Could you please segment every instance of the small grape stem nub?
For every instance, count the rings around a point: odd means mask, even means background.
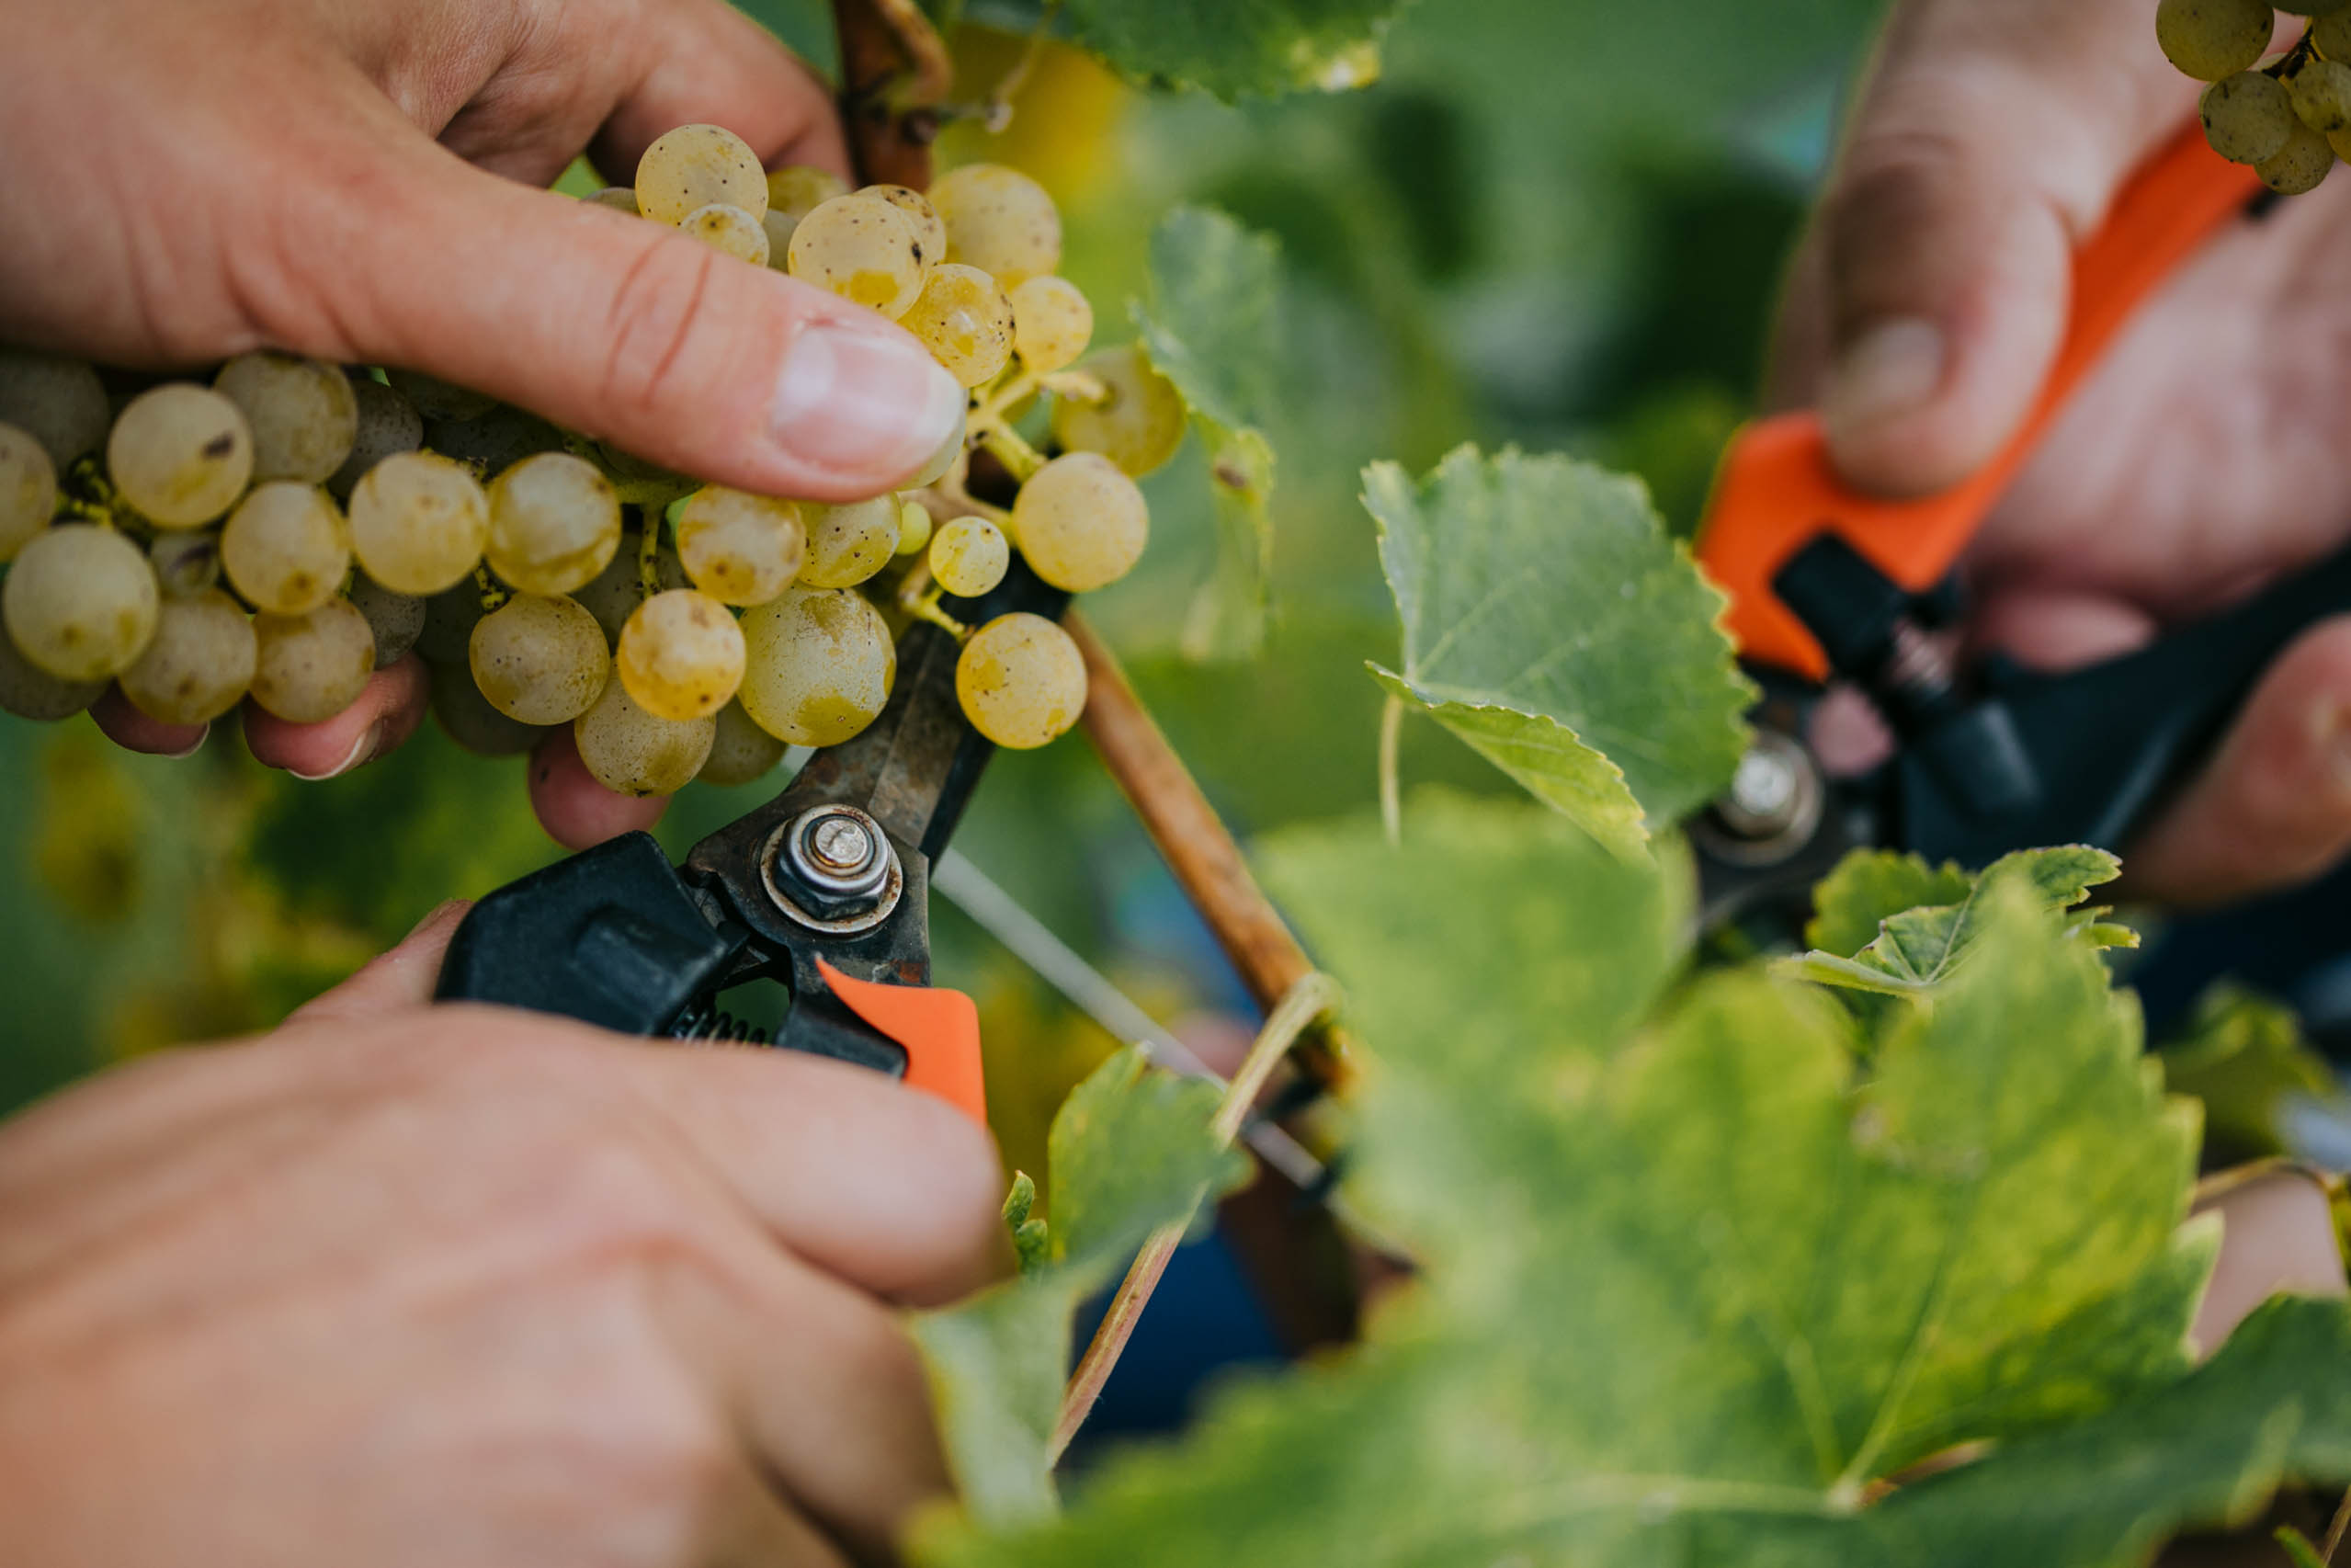
[[[1039,389],[1040,379],[1025,368],[990,386],[971,414],[969,428],[977,433],[1005,426],[1007,413],[1016,404]]]
[[[982,444],[1001,462],[1016,480],[1025,483],[1045,465],[1046,459],[1017,433],[1000,423],[989,428],[982,437]]]
[[[926,564],[920,564],[909,573],[900,587],[898,597],[900,608],[911,617],[939,628],[962,643],[971,636],[971,629],[947,613],[940,605],[945,592],[932,580]]]
[[[477,565],[473,571],[473,577],[480,595],[480,603],[485,613],[494,612],[504,606],[511,596],[507,590],[494,582],[485,565]]]
[[[639,585],[643,597],[650,598],[660,592],[658,561],[662,517],[655,508],[646,507],[642,510],[638,558]]]

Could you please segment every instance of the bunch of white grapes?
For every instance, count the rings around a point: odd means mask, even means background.
[[[202,725],[246,700],[290,722],[323,722],[355,701],[372,673],[415,650],[431,669],[433,710],[457,742],[484,755],[517,755],[562,724],[597,780],[625,794],[670,794],[693,778],[744,783],[773,768],[788,745],[831,746],[860,733],[884,708],[896,674],[895,632],[920,619],[959,638],[958,694],[974,727],[1005,747],[1039,747],[1069,731],[1085,708],[1087,672],[1073,642],[1052,619],[1019,613],[965,627],[947,601],[988,594],[1019,554],[1047,585],[1083,593],[1124,577],[1143,551],[1149,514],[1134,479],[1171,457],[1187,427],[1183,400],[1132,347],[1085,355],[1094,321],[1084,294],[1059,276],[1061,220],[1046,191],[1016,170],[984,164],[953,170],[926,194],[886,185],[853,191],[822,169],[764,170],[745,142],[720,127],[697,124],[667,132],[644,153],[634,183],[588,199],[692,234],[747,264],[774,267],[897,319],[971,392],[966,425],[900,493],[835,506],[705,485],[476,393],[409,372],[351,368],[267,350],[239,356],[205,380],[153,381],[48,355],[0,350],[0,710],[40,721],[82,712],[113,684],[138,710],[168,724]],[[986,459],[994,506],[966,488],[980,451]]]
[[[2209,83],[2200,98],[2200,115],[2209,142],[2223,157],[2254,166],[2270,188],[2289,195],[2304,193],[2322,184],[2338,157],[2351,161],[2351,0],[2308,0],[2302,4],[2274,8],[2266,0],[2160,0],[2156,17],[2158,42],[2174,64],[2193,78]],[[2300,38],[2284,52],[2273,52],[2280,9],[2306,21]]]

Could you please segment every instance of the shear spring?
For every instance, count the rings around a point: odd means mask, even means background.
[[[769,1031],[705,1002],[689,1010],[671,1028],[671,1038],[685,1042],[713,1045],[723,1044],[766,1045],[770,1042]]]

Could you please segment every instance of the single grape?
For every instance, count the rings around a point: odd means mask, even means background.
[[[425,599],[425,620],[414,647],[426,661],[436,665],[465,665],[468,660],[471,630],[485,615],[481,588],[471,579]]]
[[[1105,457],[1090,452],[1073,452],[1049,462],[1022,486],[1013,509],[1013,529],[1025,560],[1047,584],[1075,593],[1093,591],[1124,577],[1141,557],[1148,539],[1148,506],[1133,481]]]
[[[2303,194],[2315,188],[2325,179],[2334,162],[2334,152],[2327,138],[2297,119],[2283,147],[2274,155],[2254,167],[2268,187],[2287,195]]]
[[[739,208],[721,202],[698,209],[679,223],[680,230],[728,256],[758,267],[767,265],[770,257],[770,238],[762,220]]]
[[[548,729],[517,722],[500,712],[482,695],[468,665],[462,662],[452,665],[431,665],[431,709],[445,733],[460,747],[478,756],[495,757],[516,756],[528,751]]]
[[[916,501],[906,501],[900,507],[897,543],[893,553],[899,557],[908,557],[923,552],[928,546],[933,537],[933,519],[928,510]]]
[[[799,506],[789,501],[755,495],[717,485],[700,490],[679,508],[674,524],[678,560],[694,586],[727,606],[750,606],[767,602],[790,586],[801,569],[806,550],[806,534]]]
[[[2156,11],[2156,34],[2162,51],[2179,70],[2195,78],[2210,83],[2252,68],[2268,49],[2276,26],[2273,9],[2266,0],[2160,0]]]
[[[919,296],[927,268],[911,224],[891,204],[848,196],[824,202],[801,220],[792,234],[786,267],[793,278],[825,289],[894,319],[905,312]]]
[[[369,623],[373,642],[375,668],[381,669],[398,661],[416,644],[426,621],[428,600],[419,597],[398,594],[383,587],[361,573],[353,573],[346,596]]]
[[[933,267],[946,259],[947,235],[944,223],[930,202],[920,193],[905,186],[882,184],[865,187],[855,193],[861,198],[883,201],[898,210],[912,227],[924,266]]]
[[[426,451],[389,455],[371,469],[353,489],[347,520],[353,553],[370,577],[396,592],[424,596],[436,595],[467,578],[480,562],[490,531],[490,503],[479,482],[464,465]]]
[[[424,418],[407,399],[389,386],[368,378],[351,382],[357,411],[353,450],[326,483],[331,494],[346,505],[356,484],[379,460],[397,453],[415,451],[424,444]]]
[[[711,715],[682,722],[664,719],[645,711],[631,697],[623,680],[609,680],[597,702],[574,722],[574,744],[582,761],[599,784],[615,792],[632,796],[672,795],[695,778],[712,750],[717,720]]]
[[[932,575],[947,593],[962,597],[976,597],[998,586],[1009,567],[1011,546],[1000,528],[982,517],[965,517],[954,519],[939,529],[931,545],[928,559]]]
[[[253,472],[254,441],[243,412],[225,394],[191,383],[173,381],[134,397],[117,419],[108,441],[108,468],[121,497],[146,517],[162,527],[199,527],[224,515],[244,491]]]
[[[963,711],[976,729],[994,744],[1012,749],[1033,749],[1051,743],[1075,724],[1085,710],[1088,679],[1083,658],[1072,639],[1059,625],[1042,617],[1024,612],[1000,616],[973,633],[959,656],[956,672],[957,691]]]
[[[242,608],[228,594],[215,589],[195,596],[168,598],[162,605],[155,632],[141,657],[119,676],[118,682],[126,699],[140,711],[161,722],[181,725],[206,724],[228,711],[244,697],[256,674],[259,648],[254,627]]]
[[[1065,449],[1100,453],[1130,476],[1140,478],[1165,464],[1181,446],[1187,427],[1188,412],[1180,392],[1151,366],[1139,346],[1130,345],[1090,354],[1075,367],[1100,383],[1106,395],[1097,403],[1069,396],[1056,397],[1051,419],[1054,437]]]
[[[311,484],[273,480],[254,489],[232,514],[220,537],[220,560],[232,586],[256,609],[287,616],[306,614],[337,595],[351,562],[344,521],[327,494]]]
[[[153,635],[160,609],[161,594],[144,551],[116,530],[82,523],[51,527],[23,545],[0,587],[0,621],[25,658],[58,679],[78,682],[115,676],[137,659]]]
[[[611,483],[594,465],[569,453],[535,454],[500,473],[489,491],[490,526],[485,555],[491,569],[510,585],[526,592],[543,595],[566,594],[594,579],[614,557],[622,531],[620,506]]]
[[[853,590],[795,588],[773,602],[748,611],[742,621],[747,661],[740,698],[744,711],[766,732],[789,744],[812,746],[834,745],[853,737],[872,722],[887,703],[896,673],[895,650],[887,623],[870,603]]]
[[[1062,256],[1061,218],[1050,195],[1032,178],[1003,165],[975,164],[952,170],[934,183],[928,199],[947,227],[948,260],[972,266],[991,274],[1008,290],[1031,278],[1058,271]]]
[[[40,442],[57,472],[63,474],[76,458],[100,449],[114,417],[103,382],[93,367],[80,360],[0,346],[0,420],[31,434]]]
[[[2330,60],[2313,59],[2306,62],[2294,74],[2288,85],[2292,109],[2311,129],[2325,133],[2351,128],[2351,64]]]
[[[351,456],[357,434],[358,409],[355,390],[338,365],[272,350],[257,350],[231,359],[214,379],[214,388],[233,401],[244,415],[254,443],[253,477],[257,480],[289,479],[310,484],[324,483]]]
[[[966,389],[994,380],[1010,358],[1014,338],[1014,306],[995,279],[979,268],[946,263],[934,268],[916,301],[900,321]]]
[[[713,743],[708,757],[697,776],[701,781],[721,786],[735,786],[750,783],[772,771],[787,750],[784,743],[768,734],[748,717],[738,701],[731,701],[717,713]]]
[[[718,601],[692,589],[656,594],[638,608],[624,627],[615,653],[615,668],[635,702],[653,716],[680,722],[710,717],[734,696],[744,674],[744,636],[734,618]]]
[[[635,192],[630,187],[604,187],[582,199],[589,203],[611,209],[632,217],[642,216]]]
[[[426,419],[466,420],[479,417],[497,406],[495,398],[420,372],[388,367],[383,371],[390,384]]]
[[[888,563],[896,551],[899,507],[894,496],[885,495],[837,506],[805,505],[803,511],[807,531],[806,552],[797,578],[800,586],[845,589],[869,580]]]
[[[107,688],[108,681],[104,676],[85,681],[66,681],[37,667],[23,656],[9,635],[0,632],[0,710],[33,722],[58,722],[87,710]]]
[[[2276,154],[2286,144],[2295,115],[2289,96],[2283,85],[2268,75],[2248,71],[2208,85],[2199,97],[2199,112],[2209,142],[2220,155],[2234,162],[2254,165]]]
[[[610,672],[610,657],[600,628],[587,610],[567,598],[518,594],[474,625],[469,645],[469,666],[483,696],[503,713],[523,723],[545,726],[568,722],[585,711],[598,697]]]
[[[300,617],[256,614],[252,623],[258,643],[258,656],[250,691],[256,702],[269,713],[293,723],[316,723],[343,711],[361,694],[376,666],[373,636],[365,616],[346,599],[337,597]]]
[[[437,454],[463,463],[486,481],[534,455],[567,450],[563,434],[551,423],[524,410],[502,404],[470,418],[454,420],[431,418],[423,421],[423,445]]]
[[[10,561],[29,540],[48,527],[55,511],[58,495],[55,468],[44,447],[31,432],[14,425],[0,423],[0,564]]]
[[[149,562],[165,597],[199,596],[218,586],[221,574],[221,535],[209,530],[174,530],[157,534],[147,549]]]
[[[698,210],[717,202],[739,208],[755,220],[767,210],[767,179],[757,156],[744,140],[720,126],[691,123],[676,128],[655,140],[642,156],[635,175],[634,190],[639,211],[656,222],[676,225]]]
[[[1028,278],[1012,290],[1010,297],[1016,321],[1016,348],[1026,369],[1041,375],[1068,367],[1083,354],[1092,335],[1095,321],[1091,305],[1078,287],[1055,275]]]

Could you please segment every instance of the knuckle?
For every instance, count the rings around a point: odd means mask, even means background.
[[[611,290],[603,338],[608,345],[598,388],[605,415],[635,421],[650,418],[674,397],[702,358],[698,350],[704,334],[721,330],[701,308],[724,258],[715,251],[667,232],[648,233]]]

